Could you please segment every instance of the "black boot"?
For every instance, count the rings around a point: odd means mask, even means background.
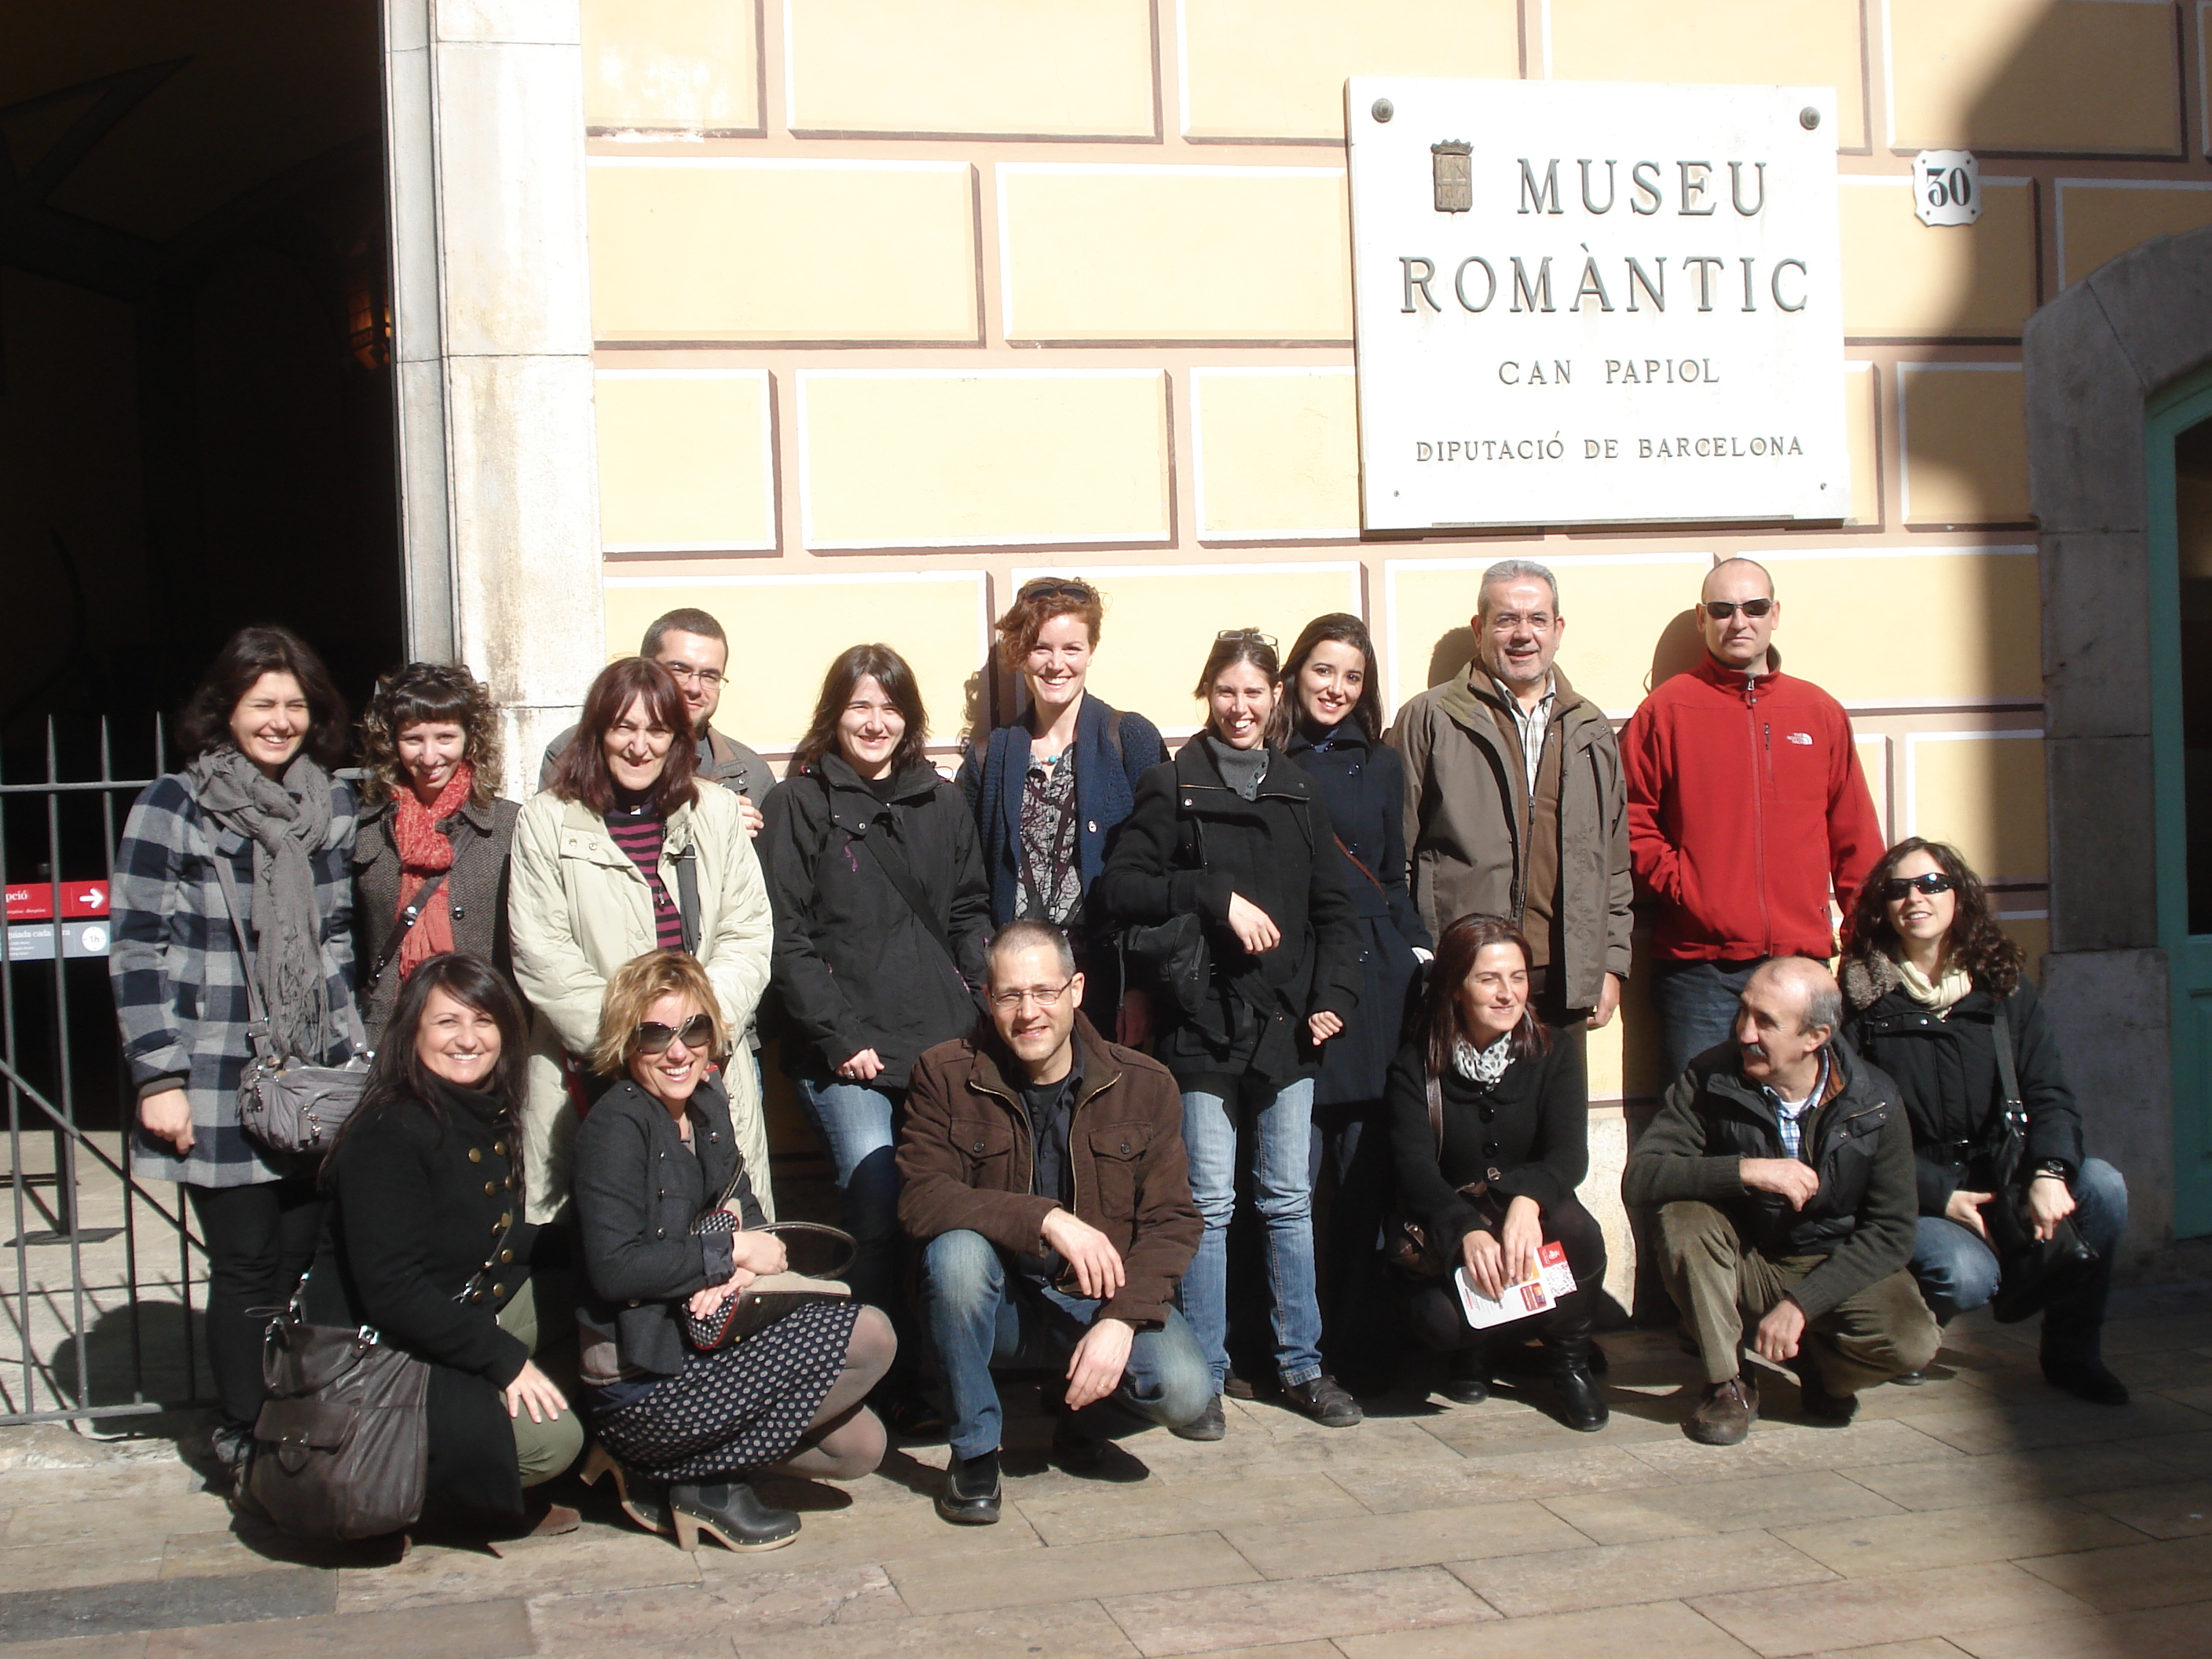
[[[668,1489],[668,1506],[679,1547],[696,1552],[700,1532],[706,1532],[735,1552],[780,1547],[795,1539],[800,1528],[800,1516],[792,1511],[770,1508],[760,1501],[749,1485],[736,1480],[710,1483],[672,1483]]]
[[[1582,1432],[1596,1432],[1609,1422],[1609,1409],[1592,1376],[1589,1361],[1594,1304],[1589,1291],[1580,1289],[1559,1301],[1545,1317],[1544,1344],[1552,1356],[1559,1419],[1568,1427]]]
[[[1469,1346],[1449,1352],[1447,1360],[1447,1375],[1442,1391],[1449,1400],[1457,1403],[1477,1404],[1489,1399],[1492,1378],[1488,1345],[1479,1334]]]

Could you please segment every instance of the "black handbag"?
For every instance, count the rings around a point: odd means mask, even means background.
[[[255,1448],[240,1486],[250,1505],[288,1534],[306,1538],[356,1540],[389,1535],[416,1522],[427,1496],[428,1364],[388,1342],[366,1324],[353,1329],[307,1323],[302,1305],[307,1278],[304,1273],[289,1304],[272,1319],[264,1333],[263,1370],[269,1395],[254,1424]],[[478,1292],[493,1272],[514,1231],[511,1221],[489,1255],[455,1298],[465,1303]]]
[[[1212,960],[1204,918],[1186,911],[1158,924],[1135,924],[1124,927],[1119,934],[1119,947],[1125,962],[1124,984],[1135,982],[1164,995],[1188,1018],[1196,1017],[1206,1005],[1212,978]],[[1202,869],[1205,862],[1201,825],[1191,818],[1192,850],[1187,867]]]
[[[2004,1097],[2002,1115],[1988,1155],[1990,1189],[1996,1197],[1982,1210],[1990,1242],[2001,1266],[2000,1285],[1991,1304],[1992,1316],[2000,1323],[2021,1322],[2078,1289],[2098,1260],[2070,1217],[2060,1220],[2050,1240],[2037,1240],[2026,1200],[2036,1171],[2027,1169],[2027,1119],[2007,1012],[2000,1001],[1993,1021],[1996,1056]]]

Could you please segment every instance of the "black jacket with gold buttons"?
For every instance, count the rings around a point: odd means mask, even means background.
[[[496,1315],[526,1282],[534,1258],[550,1257],[561,1235],[522,1222],[521,1170],[514,1127],[495,1095],[431,1080],[434,1102],[392,1099],[350,1124],[325,1165],[324,1179],[331,1196],[331,1222],[307,1282],[305,1310],[312,1323],[368,1326],[432,1366],[428,1407],[430,1496],[481,1510],[513,1514],[522,1507],[513,1437],[500,1394],[531,1358],[528,1345],[499,1327]],[[463,1297],[481,1267],[489,1269],[472,1295]]]

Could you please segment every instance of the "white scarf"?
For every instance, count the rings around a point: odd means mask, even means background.
[[[1455,1038],[1452,1054],[1454,1070],[1464,1079],[1484,1087],[1494,1087],[1510,1062],[1512,1033],[1509,1032],[1480,1050],[1465,1037]]]
[[[1938,979],[1932,982],[1911,961],[1900,957],[1894,959],[1905,992],[1917,1002],[1943,1014],[1973,988],[1971,973],[1954,964],[1946,963]]]

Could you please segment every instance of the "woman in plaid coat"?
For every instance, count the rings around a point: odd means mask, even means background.
[[[312,1165],[257,1147],[240,1128],[235,1093],[252,1054],[247,963],[234,929],[216,862],[228,866],[270,1026],[268,1046],[285,1057],[335,1065],[356,1051],[361,1030],[352,999],[350,854],[357,811],[350,787],[328,772],[344,751],[347,713],[320,660],[305,643],[281,628],[249,628],[234,635],[209,670],[179,726],[185,769],[158,779],[139,796],[127,819],[112,878],[110,972],[125,1059],[139,1102],[132,1152],[133,1174],[184,1184],[210,1255],[207,1347],[222,1412],[213,1449],[234,1469],[249,1447],[263,1395],[260,1321],[247,1310],[283,1305],[315,1250],[324,1212]]]

